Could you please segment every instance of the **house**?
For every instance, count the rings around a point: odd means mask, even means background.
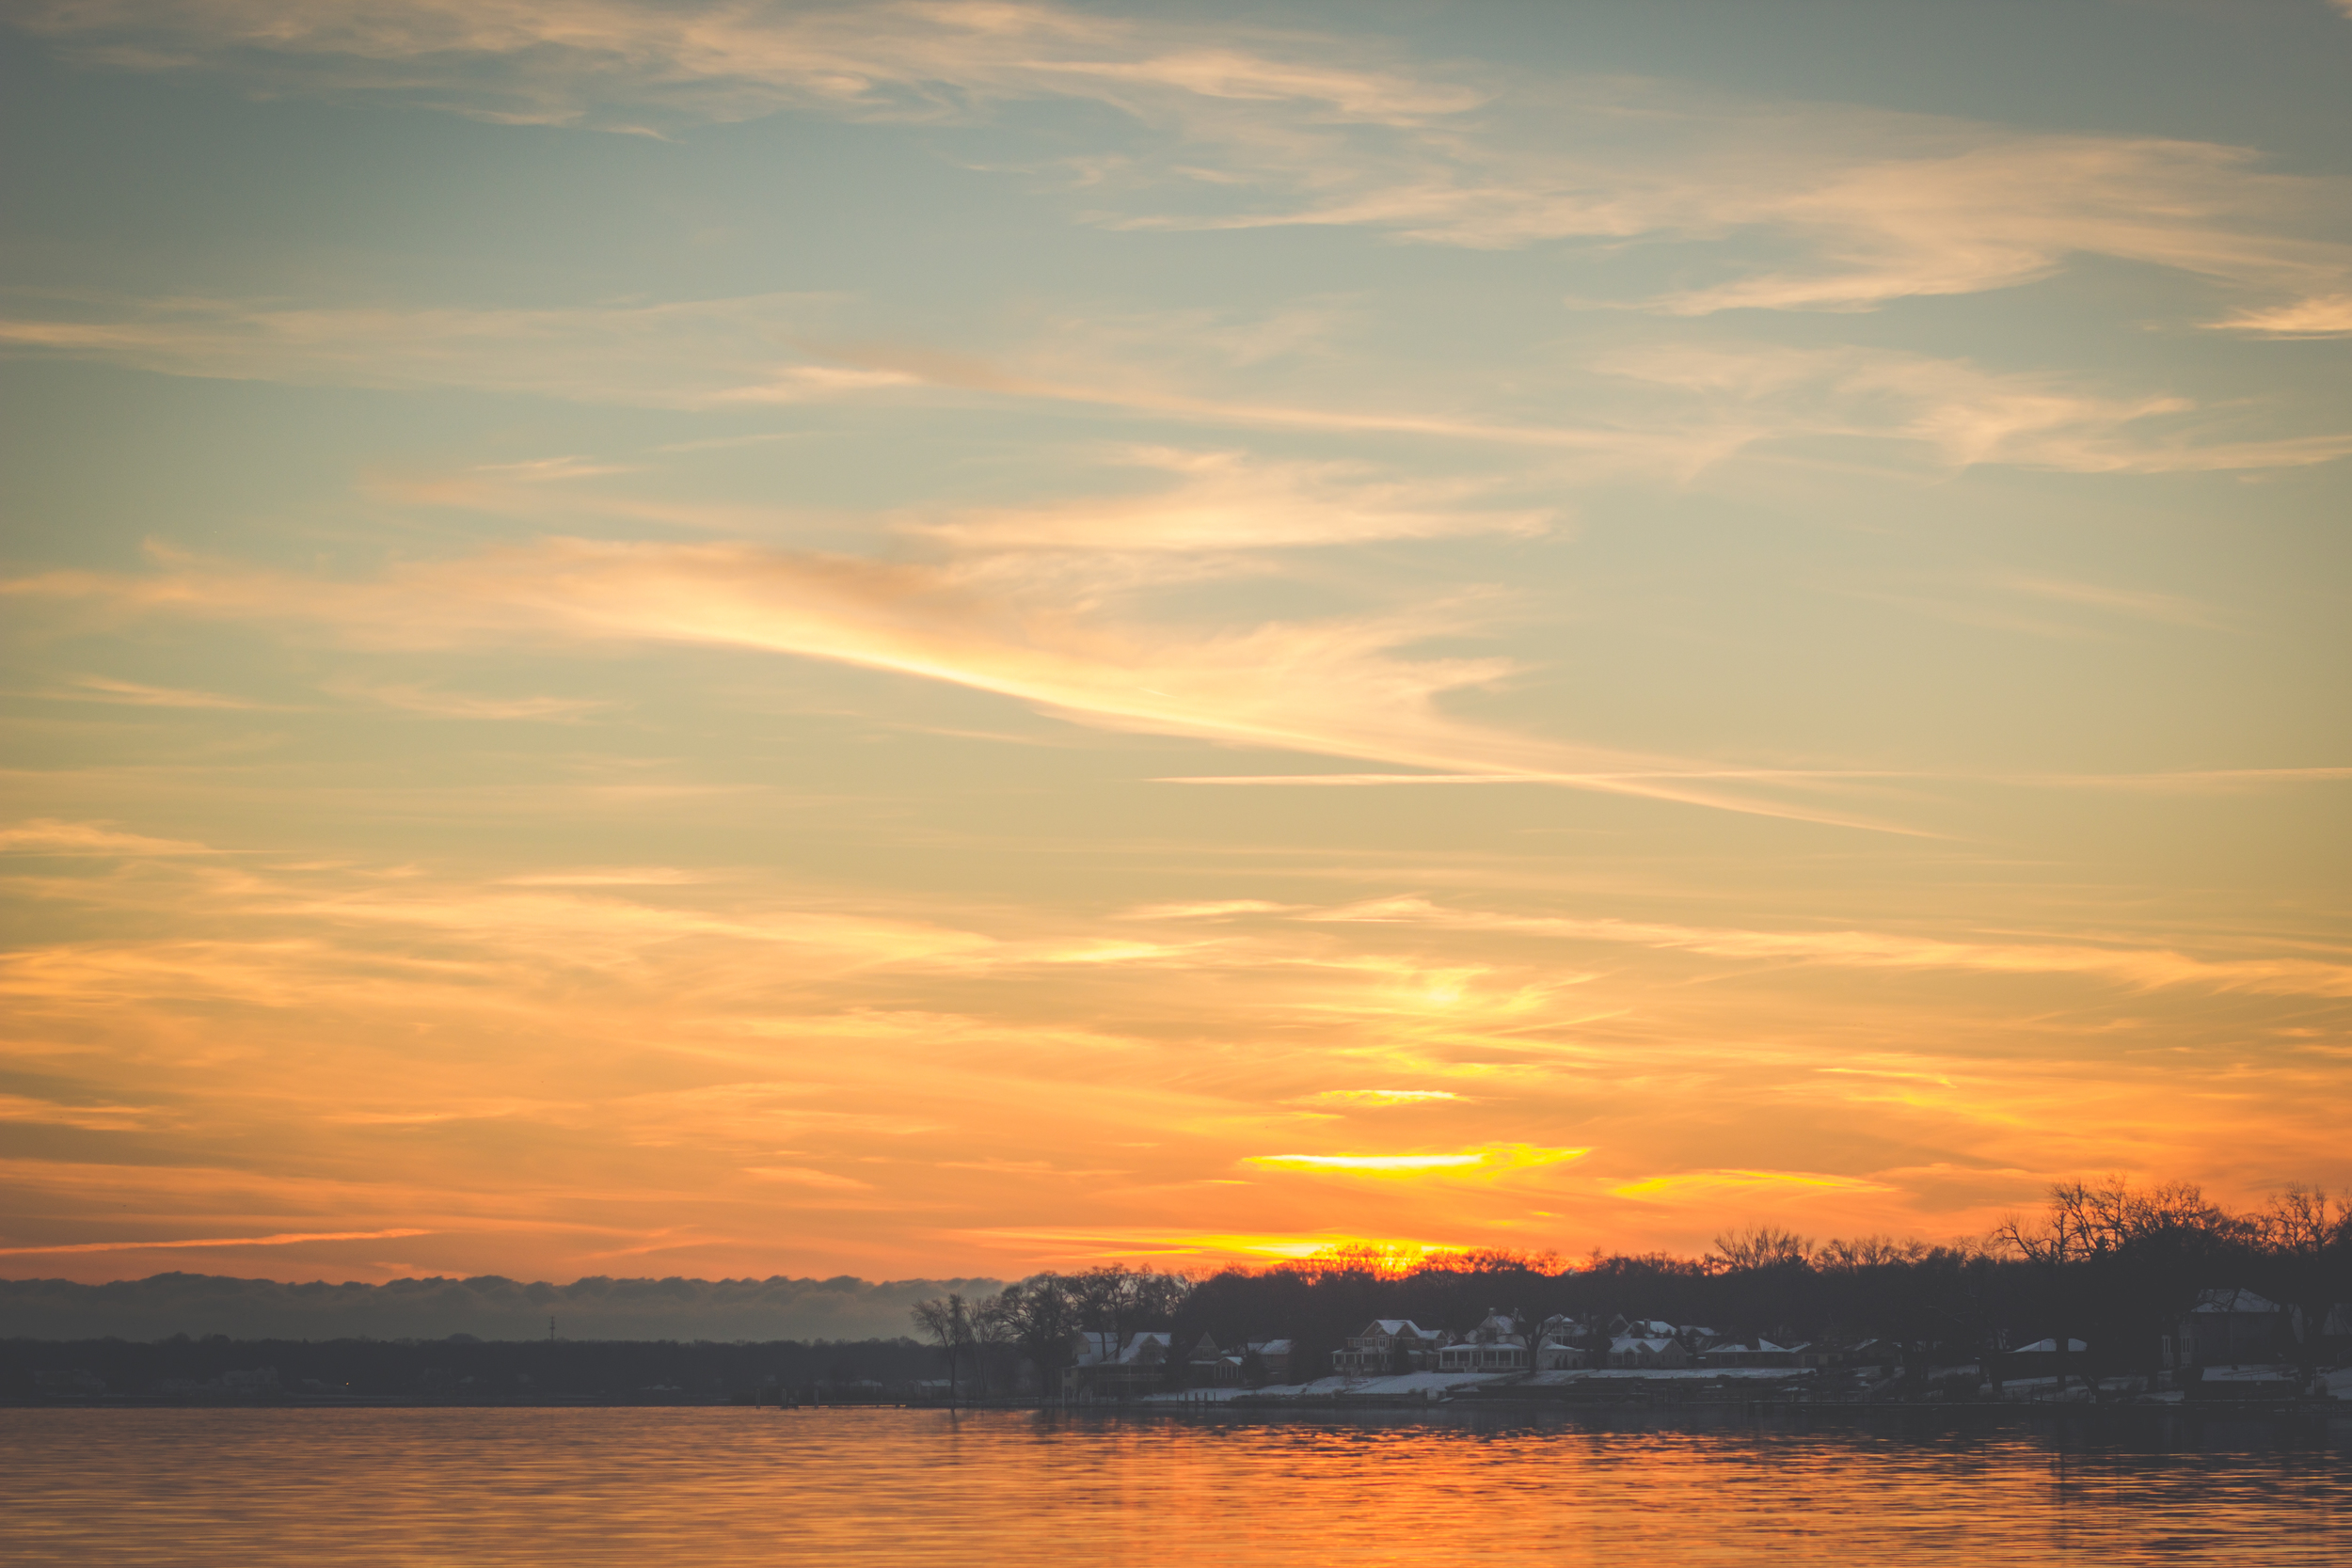
[[[1607,1354],[1607,1366],[1615,1369],[1678,1370],[1692,1366],[1692,1354],[1679,1340],[1670,1338],[1626,1335],[1613,1338]]]
[[[1290,1338],[1254,1339],[1247,1341],[1243,1349],[1244,1361],[1254,1355],[1263,1370],[1263,1380],[1268,1383],[1284,1384],[1291,1382],[1294,1376],[1295,1342]]]
[[[1334,1372],[1343,1376],[1367,1377],[1434,1369],[1442,1338],[1440,1332],[1424,1328],[1406,1319],[1383,1319],[1371,1322],[1332,1356]]]
[[[1863,1368],[1892,1367],[1900,1361],[1899,1348],[1892,1341],[1875,1338],[1863,1340],[1846,1350],[1841,1358],[1842,1364],[1849,1367]]]
[[[1066,1370],[1064,1387],[1070,1391],[1106,1398],[1123,1398],[1155,1390],[1165,1382],[1166,1365],[1171,1353],[1173,1336],[1161,1330],[1133,1333],[1121,1346],[1112,1335],[1089,1332],[1077,1336],[1073,1364]]]
[[[2046,1338],[2020,1347],[2010,1354],[2018,1358],[2040,1358],[2041,1363],[2054,1367],[2059,1353],[2059,1340],[2055,1338]],[[2066,1353],[2071,1355],[2081,1355],[2088,1352],[2086,1341],[2070,1338],[2065,1341]],[[2029,1375],[2035,1375],[2031,1370],[2036,1362],[2020,1359],[2019,1366]]]
[[[1584,1370],[1592,1366],[1592,1352],[1569,1340],[1557,1338],[1545,1338],[1534,1352],[1536,1370]]]
[[[1438,1351],[1438,1370],[1449,1372],[1521,1372],[1533,1370],[1532,1351],[1514,1316],[1493,1311],[1463,1338]]]
[[[2273,1362],[2285,1348],[2284,1315],[2280,1307],[2248,1289],[2204,1291],[2180,1325],[2179,1345],[2185,1365],[2212,1366]]]
[[[1238,1387],[1242,1386],[1242,1356],[1220,1348],[1211,1336],[1204,1333],[1193,1347],[1186,1359],[1185,1373],[1187,1387]]]

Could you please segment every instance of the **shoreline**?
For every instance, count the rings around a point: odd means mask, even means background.
[[[1414,1415],[1442,1418],[1479,1413],[1509,1415],[1789,1418],[1962,1418],[2188,1419],[2195,1418],[2352,1421],[2352,1405],[2335,1400],[2206,1400],[2177,1402],[1866,1402],[1756,1399],[1724,1400],[1568,1399],[1494,1396],[1432,1402],[1419,1399],[1216,1402],[1151,1401],[1074,1402],[1020,1400],[946,1402],[852,1401],[756,1405],[725,1399],[666,1399],[603,1396],[466,1399],[397,1395],[252,1399],[214,1399],[147,1395],[0,1399],[0,1410],[730,1410],[779,1416],[834,1411],[935,1411],[952,1414],[1045,1413],[1076,1417],[1270,1418],[1275,1418]]]

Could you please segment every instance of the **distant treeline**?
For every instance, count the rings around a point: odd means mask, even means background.
[[[1458,1334],[1498,1310],[1534,1325],[1558,1315],[1575,1320],[1597,1351],[1615,1324],[1632,1319],[1833,1348],[1885,1339],[1918,1365],[1989,1360],[2039,1339],[2086,1340],[2090,1364],[2109,1370],[2153,1370],[2204,1291],[2248,1289],[2285,1308],[2279,1355],[2309,1367],[2345,1351],[2344,1304],[2352,1303],[2352,1217],[2315,1188],[2291,1187],[2253,1212],[2229,1212],[2184,1183],[2142,1188],[2114,1180],[2059,1184],[2040,1212],[2008,1221],[1979,1242],[1941,1245],[1877,1237],[1820,1243],[1767,1226],[1725,1233],[1703,1257],[1595,1254],[1572,1264],[1555,1255],[1496,1250],[1406,1257],[1363,1248],[1339,1249],[1297,1263],[1200,1276],[1114,1267],[1033,1276],[997,1291],[950,1291],[915,1302],[908,1326],[926,1339],[717,1341],[659,1339],[173,1338],[151,1342],[80,1336],[0,1340],[0,1398],[156,1395],[199,1398],[336,1395],[508,1399],[723,1399],[778,1386],[803,1396],[824,1384],[850,1399],[953,1375],[965,1395],[1054,1388],[1089,1333],[1120,1343],[1140,1329],[1172,1332],[1168,1384],[1183,1384],[1186,1355],[1204,1335],[1228,1350],[1255,1340],[1291,1339],[1290,1376],[1310,1378],[1373,1319],[1398,1318]]]
[[[914,1307],[914,1324],[969,1381],[1002,1387],[1024,1362],[1056,1370],[1068,1363],[1081,1331],[1123,1338],[1138,1330],[1173,1330],[1172,1383],[1182,1383],[1184,1355],[1205,1334],[1224,1347],[1282,1337],[1293,1340],[1292,1375],[1311,1376],[1328,1366],[1329,1354],[1375,1318],[1410,1318],[1425,1328],[1462,1332],[1497,1310],[1535,1324],[1558,1313],[1578,1321],[1597,1351],[1615,1320],[1660,1320],[1729,1335],[1838,1346],[1888,1339],[1920,1361],[1973,1361],[2047,1338],[2086,1340],[2093,1363],[2116,1370],[2153,1369],[2203,1291],[2247,1288],[2289,1309],[2284,1355],[2315,1365],[2332,1308],[2352,1299],[2352,1217],[2316,1188],[2291,1187],[2253,1212],[2226,1212],[2183,1182],[2145,1188],[2116,1180],[2057,1185],[2041,1214],[2012,1218],[1979,1243],[1939,1245],[1878,1237],[1820,1243],[1767,1226],[1724,1234],[1704,1257],[1596,1255],[1572,1264],[1554,1255],[1494,1250],[1404,1258],[1369,1248],[1341,1249],[1297,1263],[1197,1278],[1114,1268],[1030,1277],[989,1298],[941,1297]]]
[[[587,1340],[477,1340],[466,1336],[433,1340],[195,1338],[182,1336],[152,1342],[119,1339],[0,1341],[0,1399],[46,1400],[119,1396],[260,1401],[342,1396],[437,1400],[711,1402],[783,1389],[791,1398],[876,1399],[936,1375],[937,1354],[906,1338],[834,1343],[787,1340],[763,1343]]]
[[[729,1279],[584,1277],[564,1285],[495,1276],[411,1278],[383,1282],[294,1282],[172,1272],[98,1285],[52,1278],[0,1279],[0,1338],[161,1339],[177,1333],[294,1340],[428,1338],[468,1334],[485,1339],[533,1339],[545,1337],[552,1318],[565,1338],[584,1340],[844,1340],[894,1338],[905,1333],[909,1305],[946,1290],[977,1295],[998,1290],[999,1279],[957,1278],[868,1281],[852,1277]]]

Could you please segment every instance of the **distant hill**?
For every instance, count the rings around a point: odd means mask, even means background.
[[[0,1279],[0,1338],[163,1339],[173,1335],[228,1335],[234,1338],[440,1338],[463,1333],[485,1339],[545,1339],[553,1317],[556,1334],[566,1339],[863,1339],[911,1335],[908,1307],[920,1299],[953,1291],[981,1296],[1001,1288],[994,1279],[867,1281],[853,1277],[717,1280],[591,1277],[562,1285],[490,1276],[399,1280],[385,1284],[275,1281],[169,1272],[143,1279],[90,1285],[56,1279]]]

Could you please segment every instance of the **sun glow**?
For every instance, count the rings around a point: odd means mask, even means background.
[[[1247,1157],[1245,1163],[1271,1170],[1377,1176],[1467,1175],[1495,1176],[1573,1161],[1592,1152],[1589,1148],[1543,1148],[1523,1144],[1497,1144],[1464,1151],[1390,1154],[1276,1154]]]
[[[2352,623],[2333,597],[2352,501],[2352,139],[2262,138],[2338,112],[2340,69],[2216,74],[2209,36],[2296,64],[2352,26],[2327,5],[2131,7],[2129,69],[2088,6],[2038,88],[2009,69],[2022,33],[1896,6],[1865,40],[1819,6],[1715,7],[1699,78],[1675,7],[1460,6],[1280,5],[1217,21],[1136,1],[43,0],[0,16],[45,182],[9,210],[0,560],[0,1268],[113,1279],[174,1261],[281,1279],[605,1274],[1003,1278],[1120,1259],[1248,1263],[1357,1246],[1696,1253],[1727,1226],[1977,1237],[2058,1179],[2110,1169],[2194,1180],[2240,1206],[2284,1183],[2352,1184]],[[1836,98],[1795,96],[1784,62],[1829,49]],[[329,155],[278,161],[257,205],[248,135]],[[149,200],[158,114],[185,199]],[[1959,87],[1919,93],[1922,49]]]

